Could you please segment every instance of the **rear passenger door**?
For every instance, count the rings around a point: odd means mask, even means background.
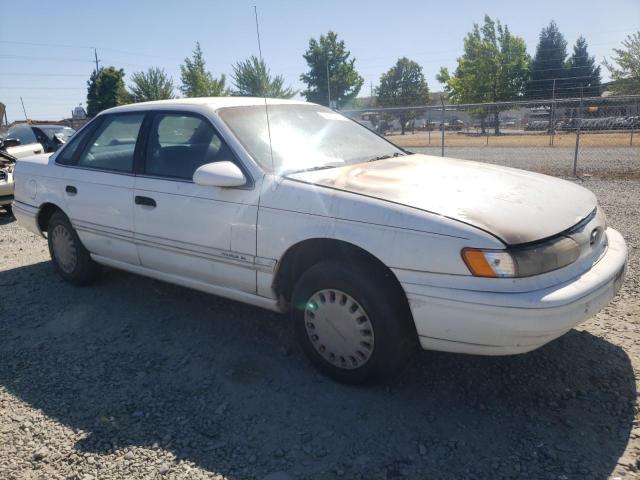
[[[134,265],[140,264],[133,236],[134,178],[133,174],[134,158],[138,153],[138,137],[146,113],[137,113],[105,114],[92,130],[82,133],[82,138],[77,138],[64,149],[56,159],[56,163],[65,167],[63,187],[67,213],[85,247],[93,254]]]
[[[254,293],[256,288],[256,273],[254,268],[258,191],[250,184],[242,188],[205,187],[194,184],[192,178],[196,169],[202,165],[218,161],[234,161],[242,168],[233,153],[208,119],[198,113],[170,111],[155,113],[150,121],[143,158],[135,179],[135,196],[134,219],[136,240],[142,265],[153,270],[193,281]]]

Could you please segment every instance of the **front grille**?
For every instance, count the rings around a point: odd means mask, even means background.
[[[584,219],[574,226],[562,234],[568,237],[577,243],[580,249],[580,257],[596,255],[606,247],[605,222],[604,215],[599,212],[596,208]]]
[[[597,207],[592,210],[592,211],[588,216],[572,227],[571,227],[566,231],[561,234],[563,235],[569,235],[577,233],[581,233],[584,229],[593,219],[597,213]]]

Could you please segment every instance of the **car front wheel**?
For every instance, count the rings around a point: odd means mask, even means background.
[[[47,232],[48,245],[50,253],[55,269],[63,279],[73,284],[80,285],[86,284],[94,280],[99,272],[99,266],[91,259],[90,254],[82,244],[77,234],[66,216],[60,212],[57,212],[52,215],[48,225]]]
[[[313,266],[302,275],[295,288],[292,297],[292,315],[297,336],[307,356],[321,372],[341,382],[359,384],[381,379],[395,373],[403,366],[415,347],[415,332],[398,293],[394,294],[394,289],[387,275],[361,265],[328,261]]]

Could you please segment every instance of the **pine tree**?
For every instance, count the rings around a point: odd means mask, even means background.
[[[294,96],[297,92],[289,88],[284,88],[284,77],[281,75],[272,76],[264,61],[253,56],[246,60],[236,63],[233,67],[234,72],[233,77],[233,83],[237,90],[233,93],[242,96],[251,96],[288,99]]]
[[[599,96],[601,83],[600,68],[595,62],[595,57],[588,55],[588,45],[586,39],[580,35],[573,49],[573,53],[566,64],[566,81],[564,81],[564,90],[568,96],[579,96],[582,90],[584,96]]]
[[[566,51],[567,43],[555,22],[551,20],[551,23],[541,31],[535,55],[530,66],[531,75],[526,89],[525,96],[532,99],[548,99],[554,97],[567,96],[574,96],[564,89],[566,80],[567,72],[565,68]]]
[[[226,87],[226,79],[224,73],[217,79],[210,72],[206,70],[206,65],[202,51],[199,42],[197,42],[191,58],[185,58],[184,63],[180,67],[182,84],[179,88],[185,97],[197,97],[220,96],[228,95],[228,91]]]
[[[326,36],[321,34],[319,40],[310,39],[308,48],[303,56],[309,67],[309,71],[300,77],[303,82],[307,84],[307,89],[302,93],[308,101],[318,103],[329,106],[328,84],[330,86],[330,97],[332,102],[336,102],[338,107],[342,107],[357,96],[364,81],[354,67],[355,59],[351,57],[350,51],[346,50],[344,41],[340,40],[335,32],[329,31]]]
[[[131,77],[131,82],[129,90],[134,102],[141,102],[174,98],[173,88],[174,90],[173,80],[166,74],[164,70],[158,67],[153,67],[144,72],[135,72]]]

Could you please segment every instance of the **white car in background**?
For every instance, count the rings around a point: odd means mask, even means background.
[[[80,285],[95,278],[99,263],[280,312],[291,311],[293,326],[307,355],[323,372],[341,381],[359,383],[387,375],[399,368],[418,343],[425,349],[476,354],[501,355],[528,352],[558,337],[603,308],[621,287],[628,253],[622,235],[607,226],[605,216],[592,193],[576,184],[543,175],[482,163],[414,154],[404,151],[360,125],[327,108],[303,102],[230,97],[184,99],[128,105],[107,110],[95,118],[54,155],[24,158],[17,163],[15,215],[22,226],[47,237],[54,267],[64,279]]]

